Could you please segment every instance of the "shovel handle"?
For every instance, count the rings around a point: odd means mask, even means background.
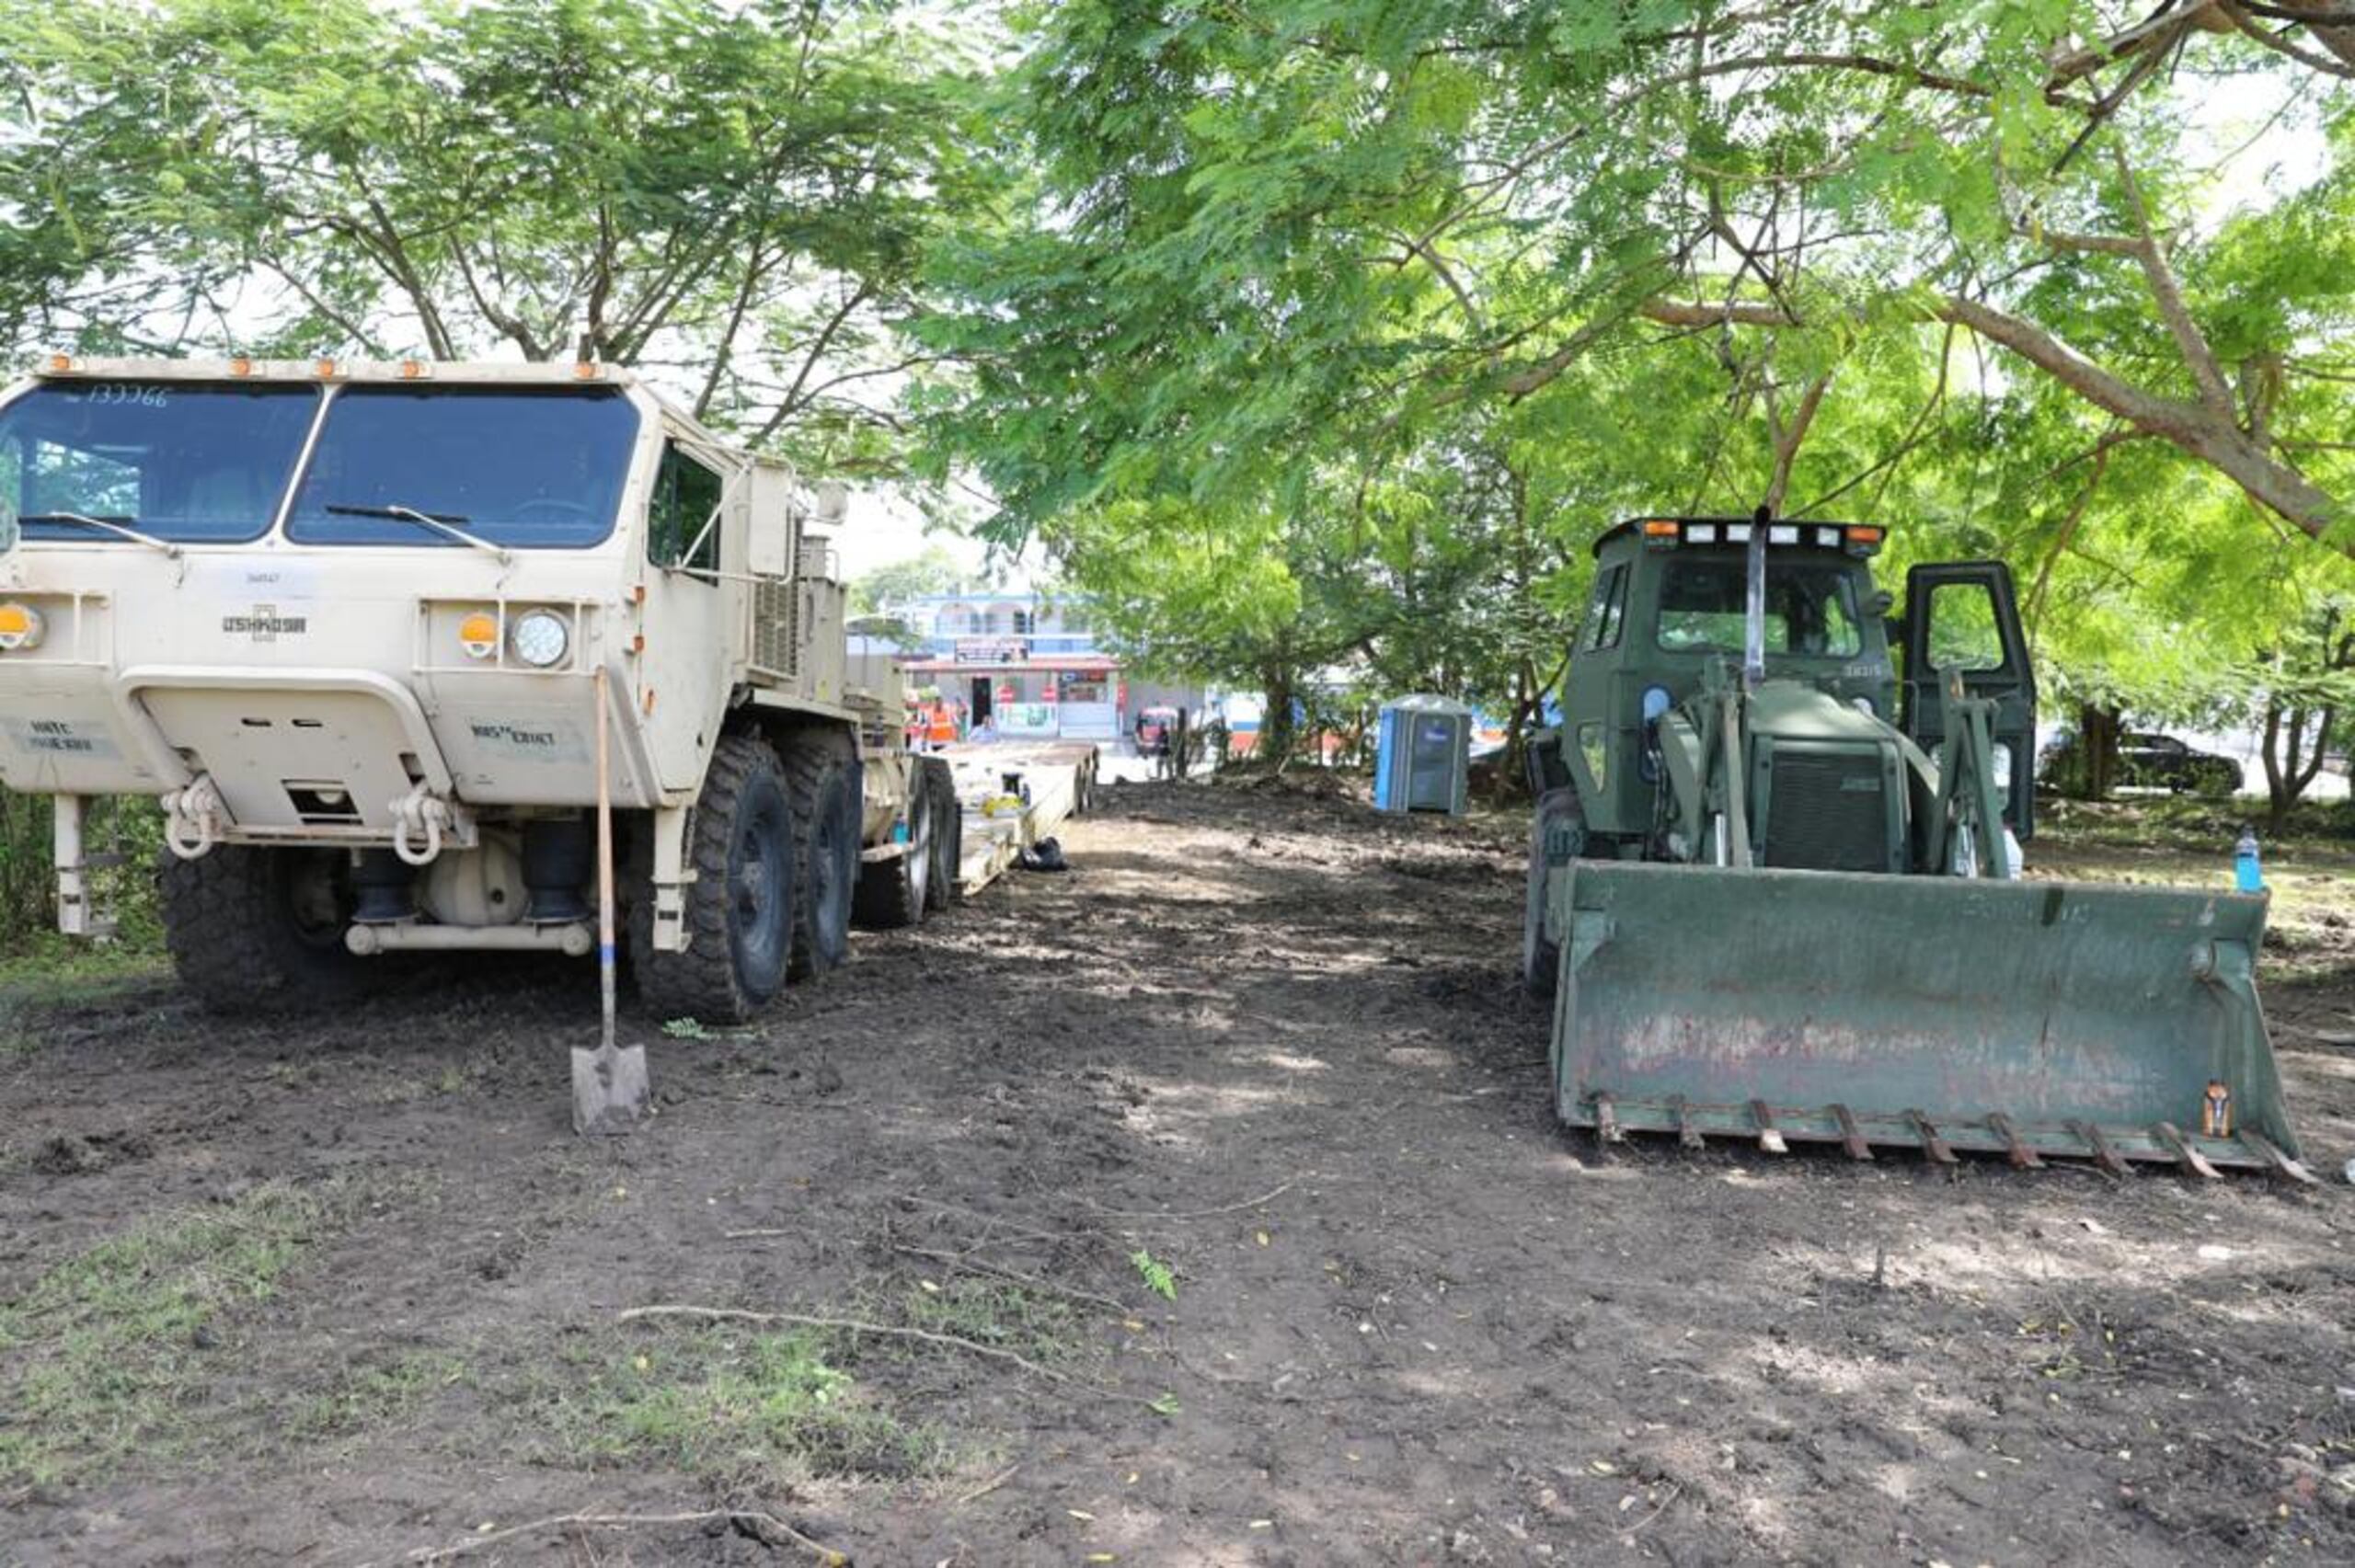
[[[608,670],[601,659],[594,675],[595,693],[596,840],[599,921],[602,1050],[609,1054],[615,1049],[616,970],[614,859],[609,763]]]

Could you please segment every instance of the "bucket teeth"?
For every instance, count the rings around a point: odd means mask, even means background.
[[[1828,1109],[1840,1126],[1843,1145],[1850,1158],[1858,1161],[1870,1161],[1874,1158],[1867,1140],[1860,1130],[1849,1107],[1844,1104],[1834,1103]]]
[[[2095,1162],[2099,1168],[2114,1176],[2122,1178],[2130,1174],[2128,1164],[2114,1150],[2098,1126],[2089,1121],[2079,1119],[2069,1122],[2070,1128],[2090,1148]]]
[[[2191,1146],[2179,1130],[2172,1123],[2162,1121],[2154,1125],[2152,1131],[2159,1141],[2174,1152],[2179,1164],[2189,1173],[2204,1179],[2219,1179],[2221,1173],[2200,1151]]]
[[[1957,1155],[1919,1109],[1909,1109],[1905,1115],[1921,1143],[1924,1153],[1934,1163],[1951,1166],[1959,1163]]]

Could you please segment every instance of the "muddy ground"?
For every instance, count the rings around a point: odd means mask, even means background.
[[[1197,785],[1118,788],[1066,836],[1074,872],[1018,876],[919,933],[862,939],[855,964],[746,1034],[671,1038],[649,1017],[661,1116],[628,1141],[584,1144],[567,1130],[568,1047],[594,1038],[594,987],[568,970],[491,968],[311,1023],[208,1019],[161,980],[17,1011],[0,1072],[0,1562],[790,1562],[812,1559],[783,1528],[867,1563],[2069,1562],[2355,1560],[2355,1264],[2349,1192],[1970,1164],[1951,1178],[1912,1159],[1598,1149],[1553,1127],[1543,1094],[1544,1014],[1515,988],[1519,824],[1392,821],[1343,799]],[[2300,978],[2268,990],[2295,1116],[2315,1168],[2335,1175],[2355,1147],[2355,971],[2308,944]],[[790,1314],[870,1327],[622,1313],[651,1304]]]

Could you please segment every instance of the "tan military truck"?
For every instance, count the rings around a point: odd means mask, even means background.
[[[804,487],[787,466],[729,447],[628,372],[607,366],[53,358],[0,396],[0,783],[55,796],[59,921],[69,933],[98,930],[83,838],[86,802],[105,794],[156,796],[167,817],[162,905],[169,947],[183,979],[208,1001],[225,1006],[350,995],[385,955],[462,948],[593,952],[596,693],[606,694],[620,902],[638,988],[657,1015],[737,1021],[844,956],[851,919],[906,925],[945,902],[957,881],[959,807],[946,764],[906,754],[897,675],[887,658],[849,656],[827,527],[842,519],[840,489]]]

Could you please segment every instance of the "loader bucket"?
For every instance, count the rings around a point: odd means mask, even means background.
[[[2267,912],[2264,898],[2154,887],[1577,861],[1552,886],[1562,954],[1551,1050],[1557,1115],[1612,1141],[1636,1130],[1675,1133],[1690,1147],[1708,1137],[1743,1137],[1775,1153],[1793,1140],[1836,1142],[1859,1160],[1875,1145],[1907,1147],[1942,1163],[1976,1150],[2031,1166],[2052,1155],[2090,1160],[2120,1175],[2135,1161],[2164,1162],[2203,1175],[2237,1166],[2303,1178],[2251,971]],[[2229,1120],[2202,1127],[2221,1083]]]

